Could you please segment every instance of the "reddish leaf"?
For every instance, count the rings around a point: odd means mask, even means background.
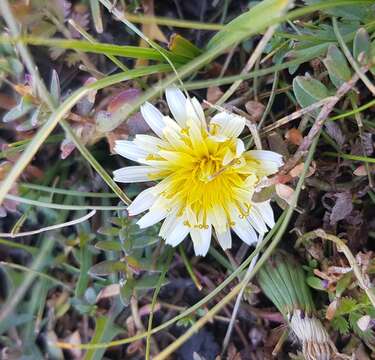
[[[302,142],[303,138],[302,134],[299,129],[294,128],[290,128],[286,133],[285,137],[289,143],[296,145],[300,145]]]

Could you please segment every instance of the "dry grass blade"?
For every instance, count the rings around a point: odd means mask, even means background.
[[[292,121],[301,117],[306,114],[310,113],[319,108],[330,102],[334,99],[333,97],[329,97],[324,99],[323,99],[311,105],[301,109],[280,119],[269,125],[264,127],[261,132],[261,136],[276,129]]]
[[[39,234],[48,231],[54,230],[79,224],[87,220],[96,214],[96,210],[92,210],[87,214],[79,218],[66,222],[50,226],[44,227],[40,229],[31,231],[14,233],[0,233],[1,238],[2,237],[11,238],[15,238],[19,237],[28,236]]]

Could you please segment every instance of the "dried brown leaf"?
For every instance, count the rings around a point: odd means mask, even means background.
[[[265,106],[261,103],[256,101],[251,100],[247,102],[246,102],[245,106],[246,110],[248,113],[251,120],[257,122],[260,120],[265,110]]]
[[[336,299],[332,301],[327,308],[325,318],[328,320],[332,320],[335,315],[338,305],[338,300]]]
[[[332,121],[328,121],[325,125],[326,130],[329,136],[336,141],[336,142],[341,148],[344,143],[345,143],[346,139],[341,129],[337,123]]]
[[[296,128],[291,128],[286,132],[285,137],[287,140],[289,142],[294,145],[295,145],[299,146],[302,142],[303,140],[303,136],[300,130]]]
[[[287,185],[283,184],[276,184],[275,188],[276,190],[277,195],[284,200],[290,205],[294,193],[294,189]]]
[[[330,216],[330,222],[332,225],[338,222],[339,221],[344,219],[352,212],[353,208],[352,200],[352,196],[350,192],[342,192],[335,194],[336,200],[336,202],[332,208]]]
[[[223,94],[222,90],[217,86],[212,86],[207,88],[207,101],[210,103],[216,103],[220,98]]]

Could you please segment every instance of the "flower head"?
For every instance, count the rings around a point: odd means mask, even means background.
[[[269,151],[257,150],[245,151],[245,145],[239,137],[245,126],[245,118],[222,111],[212,117],[211,121],[207,124],[202,108],[196,98],[186,98],[182,92],[175,88],[168,88],[166,92],[166,98],[173,117],[165,116],[150,103],[145,103],[140,109],[145,120],[157,136],[137,135],[133,141],[118,140],[114,150],[119,154],[142,165],[125,167],[114,172],[114,181],[128,183],[158,181],[157,184],[141,192],[128,208],[129,214],[135,215],[148,211],[137,223],[142,229],[164,220],[160,230],[160,236],[165,239],[167,244],[176,246],[190,234],[196,255],[207,255],[213,231],[223,249],[231,248],[231,229],[247,244],[255,243],[259,235],[263,235],[274,223],[273,211],[268,201],[257,203],[252,200],[256,188],[264,177],[277,172],[282,163],[282,155]]]

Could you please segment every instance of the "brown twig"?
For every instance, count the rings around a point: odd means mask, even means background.
[[[273,130],[290,122],[291,121],[301,117],[306,114],[311,112],[319,108],[332,100],[333,97],[327,97],[313,104],[301,109],[294,112],[284,117],[265,127],[263,129],[260,134],[263,135]]]
[[[281,170],[281,174],[285,174],[295,167],[299,161],[307,152],[312,142],[323,126],[325,121],[335,106],[346,93],[353,89],[356,83],[359,79],[358,73],[355,73],[352,78],[348,81],[342,84],[334,96],[332,96],[330,101],[324,104],[315,121],[308,134],[304,138],[302,142],[294,155],[289,159]],[[362,68],[363,73],[368,70],[368,66]]]

